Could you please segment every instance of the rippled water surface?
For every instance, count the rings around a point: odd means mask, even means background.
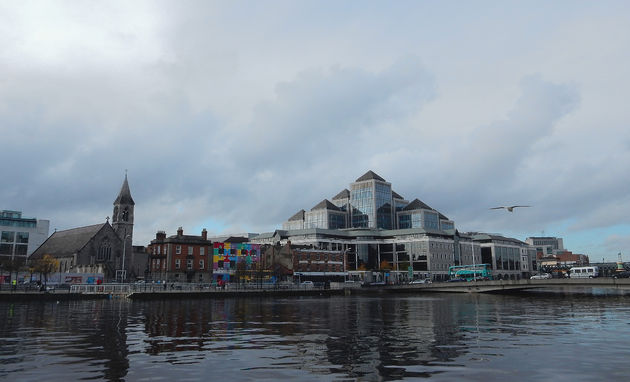
[[[0,379],[20,381],[119,380],[133,381],[264,380],[337,381],[439,380],[496,381],[588,381],[609,379],[625,381],[630,374],[630,296],[560,296],[538,295],[518,296],[445,294],[441,295],[259,299],[177,300],[142,302],[121,299],[90,301],[0,304]]]

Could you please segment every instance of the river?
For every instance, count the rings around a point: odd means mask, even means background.
[[[15,303],[0,303],[0,379],[19,381],[105,380],[110,381],[384,381],[402,380],[471,381],[566,381],[629,380],[630,369],[630,296],[543,294],[524,295],[446,294],[328,297],[170,300],[139,302],[118,298],[106,300]]]

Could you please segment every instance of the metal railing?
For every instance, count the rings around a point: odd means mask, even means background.
[[[151,283],[131,284],[110,283],[101,285],[91,284],[75,284],[70,286],[70,293],[91,294],[105,294],[128,295],[132,293],[167,293],[180,292],[184,293],[197,292],[229,292],[265,290],[318,290],[325,289],[325,285],[313,284],[302,284],[278,283],[274,284],[266,283],[251,283],[216,285],[205,283]]]

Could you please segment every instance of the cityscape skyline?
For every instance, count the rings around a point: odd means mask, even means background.
[[[630,39],[629,5],[623,1],[531,3],[432,4],[400,1],[394,4],[317,2],[259,4],[244,2],[217,3],[119,2],[96,4],[19,2],[0,4],[0,64],[4,73],[0,95],[0,126],[4,148],[0,153],[4,178],[0,208],[50,221],[50,232],[101,222],[111,215],[112,198],[126,168],[137,206],[133,245],[147,245],[158,230],[199,232],[205,227],[211,236],[229,233],[274,231],[298,210],[309,208],[334,195],[369,169],[381,175],[403,196],[422,200],[454,221],[457,230],[497,233],[523,240],[531,235],[563,237],[566,249],[588,255],[592,261],[616,261],[620,251],[627,262],[630,245],[630,194],[624,172],[630,167],[630,135],[625,100],[630,88],[629,53],[619,48]],[[491,207],[529,205],[512,213]]]

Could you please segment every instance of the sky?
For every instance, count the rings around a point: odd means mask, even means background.
[[[273,231],[300,209],[308,210],[325,198],[330,199],[370,169],[392,183],[393,189],[409,200],[418,198],[454,221],[458,230],[497,233],[521,239],[540,235],[562,237],[568,250],[589,255],[592,261],[615,261],[619,252],[630,260],[630,77],[630,3],[626,1],[271,1],[0,1],[0,209],[19,210],[26,216],[50,220],[51,232],[106,221],[127,172],[135,207],[134,245],[147,245],[159,229],[173,235],[180,225],[187,234],[199,234],[204,227],[212,235]],[[490,207],[516,204],[531,205],[511,213]]]

